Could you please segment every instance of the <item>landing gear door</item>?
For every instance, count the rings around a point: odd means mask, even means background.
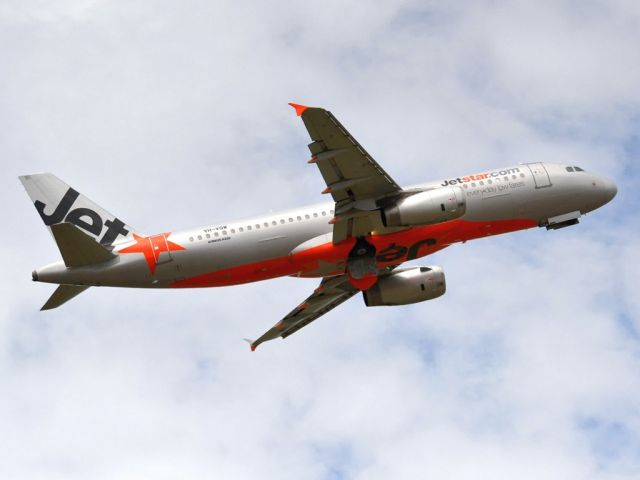
[[[165,235],[162,234],[149,237],[156,265],[167,263],[173,260]]]
[[[546,169],[542,163],[530,163],[526,165],[530,170],[533,176],[536,188],[542,188],[551,186],[550,178]]]

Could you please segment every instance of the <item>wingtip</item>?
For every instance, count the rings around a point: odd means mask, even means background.
[[[304,112],[306,110],[310,107],[303,105],[290,102],[288,104],[295,109],[295,111],[297,116],[301,116]]]
[[[256,350],[257,346],[257,344],[254,344],[253,340],[246,338],[242,339],[247,342],[249,345],[252,352]]]

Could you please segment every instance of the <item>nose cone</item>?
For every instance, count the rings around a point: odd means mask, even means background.
[[[612,181],[605,178],[601,178],[598,185],[599,189],[600,197],[602,204],[603,205],[609,202],[616,196],[617,192],[617,188],[616,184]]]
[[[612,200],[617,195],[617,187],[614,182],[606,178],[592,175],[585,179],[588,183],[585,184],[588,200],[585,206],[586,207],[585,212],[592,211],[603,206]]]

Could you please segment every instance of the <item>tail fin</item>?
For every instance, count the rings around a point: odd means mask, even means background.
[[[41,308],[41,310],[47,310],[55,308],[65,303],[84,291],[90,286],[63,285],[59,285],[52,295],[47,301]]]
[[[51,230],[51,226],[62,223],[69,223],[73,224],[102,245],[108,246],[131,238],[134,230],[122,221],[87,198],[52,174],[48,173],[20,176],[19,178],[45,224]]]

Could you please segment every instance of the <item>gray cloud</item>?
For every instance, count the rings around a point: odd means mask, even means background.
[[[4,235],[0,345],[0,474],[7,478],[331,478],[632,478],[640,467],[638,258],[637,171],[640,73],[636,56],[639,12],[635,2],[460,2],[321,3],[181,2],[71,2],[5,2],[0,8],[0,147]],[[319,201],[322,180],[307,164],[306,133],[285,102],[294,101],[330,108],[398,181],[408,183],[525,161],[556,161],[577,164],[615,178],[621,188],[617,199],[573,228],[555,232],[535,230],[454,246],[416,264],[443,264],[450,291],[439,300],[404,308],[367,310],[356,298],[287,340],[273,342],[250,354],[240,338],[261,333],[308,294],[317,282],[289,278],[223,289],[161,292],[94,288],[57,311],[37,312],[52,288],[29,282],[30,270],[59,256],[15,176],[44,170],[53,172],[143,232],[176,229]]]

